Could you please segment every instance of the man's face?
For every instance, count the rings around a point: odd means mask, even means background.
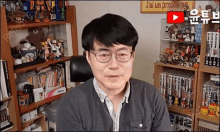
[[[125,86],[126,83],[130,78],[132,74],[132,70],[133,66],[135,52],[132,53],[130,60],[129,60],[126,62],[119,62],[116,58],[116,54],[121,55],[126,52],[131,54],[132,50],[132,48],[131,46],[121,45],[123,44],[115,45],[115,44],[111,47],[106,47],[101,44],[99,44],[95,42],[94,45],[94,51],[92,51],[93,53],[87,51],[86,58],[92,69],[94,75],[97,80],[98,85],[102,88],[106,89],[107,90],[122,90]],[[98,53],[101,53],[99,52],[104,53],[102,52],[106,53],[110,52],[112,55],[111,59],[107,62],[106,63],[102,63],[99,61],[98,61],[96,57]]]

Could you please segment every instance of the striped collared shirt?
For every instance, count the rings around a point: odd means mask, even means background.
[[[124,102],[128,103],[128,99],[130,94],[130,83],[128,80],[127,86],[124,97],[121,101],[118,107],[117,113],[116,111],[115,113],[114,110],[113,104],[108,97],[104,91],[98,86],[97,81],[94,77],[93,82],[93,83],[95,90],[97,93],[102,103],[106,102],[107,107],[109,111],[111,117],[113,121],[113,131],[119,131],[119,122],[120,114],[122,106],[123,101]]]

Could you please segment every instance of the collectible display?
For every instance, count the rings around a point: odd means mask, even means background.
[[[219,75],[210,75],[210,80],[206,82],[203,86],[202,100],[202,104],[201,113],[204,113],[204,109],[202,108],[208,108],[208,112],[205,113],[209,113],[209,116],[214,116],[216,115],[216,111],[217,111],[220,105],[220,99],[219,101],[220,92],[219,94],[220,86],[220,82]]]
[[[192,73],[188,73],[180,71],[174,70],[168,70],[170,71],[165,71],[160,73],[160,89],[161,93],[166,101],[167,101],[167,104],[172,105],[181,106],[183,109],[187,107],[188,108],[192,108],[193,101],[192,96],[193,98],[193,92],[194,78],[194,74]]]
[[[61,21],[65,21],[66,19],[66,12],[68,4],[66,3],[69,3],[65,0],[60,0],[62,1],[56,0],[17,0],[13,1],[7,1],[1,2],[1,6],[5,6],[6,8],[6,13],[7,21],[13,21],[17,23],[22,23],[29,20],[37,22],[49,22],[52,20]]]

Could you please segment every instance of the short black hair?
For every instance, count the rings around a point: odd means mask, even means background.
[[[104,45],[108,47],[112,46],[114,44],[121,44],[129,46],[132,46],[132,50],[134,51],[138,41],[138,35],[136,30],[128,20],[121,16],[113,14],[108,13],[100,17],[93,20],[88,24],[84,27],[82,35],[82,48],[83,46],[84,50],[89,51],[94,49],[94,40],[95,40]]]

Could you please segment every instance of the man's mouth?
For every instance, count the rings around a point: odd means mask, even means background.
[[[106,77],[112,78],[116,78],[120,76],[118,75],[110,75]]]

